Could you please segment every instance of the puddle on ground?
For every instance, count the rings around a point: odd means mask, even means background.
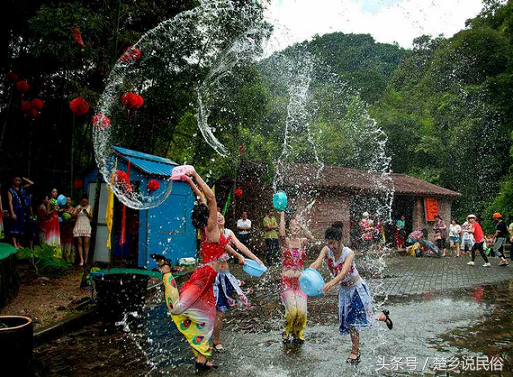
[[[351,347],[349,336],[338,336],[338,328],[336,296],[309,299],[309,313],[305,345],[281,344],[282,309],[278,301],[277,288],[265,293],[261,290],[252,295],[253,308],[243,310],[236,310],[226,319],[222,337],[227,352],[214,355],[214,362],[222,365],[222,369],[207,373],[213,376],[337,376],[342,373],[349,376],[394,375],[446,375],[446,372],[434,371],[434,366],[452,368],[448,375],[510,375],[513,355],[510,342],[513,338],[513,281],[501,285],[424,294],[410,297],[390,298],[385,303],[394,321],[394,329],[390,332],[383,323],[377,323],[374,329],[361,332],[361,363],[355,368],[345,363]],[[56,375],[93,376],[186,376],[195,374],[191,353],[187,344],[167,315],[165,305],[160,303],[152,307],[139,323],[139,328],[127,333],[121,330],[108,334],[98,323],[37,348],[34,353],[34,366],[38,376]],[[470,370],[470,362],[498,355],[503,365],[503,373],[483,370],[485,364],[481,364],[480,371]]]

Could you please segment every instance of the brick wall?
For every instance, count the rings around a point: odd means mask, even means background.
[[[424,228],[428,228],[428,239],[432,241],[434,240],[434,232],[433,230],[434,222],[425,222],[424,205],[424,197],[416,197],[415,201],[413,217],[413,226],[414,230],[420,230]],[[451,207],[452,209],[452,200],[449,198],[437,198],[439,212],[448,227],[452,218]]]
[[[306,214],[306,218],[309,223],[309,229],[317,240],[321,242],[324,240],[324,232],[330,225],[336,221],[342,221],[344,225],[343,230],[343,240],[344,244],[349,245],[349,221],[350,217],[349,206],[349,197],[345,195],[328,192],[319,194],[319,195],[310,211]],[[295,204],[298,209],[304,208],[314,199],[296,199]]]

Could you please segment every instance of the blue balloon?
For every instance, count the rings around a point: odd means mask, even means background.
[[[323,291],[325,284],[323,279],[320,273],[314,269],[308,268],[303,271],[300,277],[299,282],[301,290],[308,296],[319,296],[323,295]]]
[[[58,205],[62,207],[65,206],[66,202],[66,197],[62,194],[58,196],[57,201]]]
[[[286,209],[288,201],[287,198],[286,193],[283,191],[279,191],[273,195],[273,205],[275,209],[279,211],[283,211]]]

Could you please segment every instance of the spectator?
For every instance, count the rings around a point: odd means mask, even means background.
[[[36,210],[39,244],[42,245],[46,243],[46,226],[48,219],[47,205],[49,200],[49,196],[45,195],[40,199],[39,205]]]
[[[458,223],[456,219],[453,219],[449,227],[449,231],[450,247],[452,252],[458,257],[460,256],[461,231],[461,227]]]
[[[405,216],[403,215],[397,220],[396,225],[396,243],[397,247],[400,251],[404,250],[406,234],[405,223]]]
[[[364,212],[362,215],[363,217],[360,223],[360,229],[362,236],[362,244],[361,242],[362,250],[362,251],[365,256],[366,251],[369,249],[372,244],[373,238],[373,231],[374,229],[371,224],[369,212]]]
[[[508,230],[510,237],[510,259],[513,260],[513,226],[513,222],[508,226]]]
[[[25,235],[25,216],[27,204],[26,203],[26,194],[24,189],[21,185],[22,180],[18,175],[12,178],[12,184],[8,191],[8,200],[10,219],[11,220],[8,229],[8,233],[11,238],[14,248],[21,249],[23,248],[19,242],[21,238]]]
[[[446,256],[446,246],[447,232],[447,228],[445,222],[444,222],[439,214],[437,214],[433,217],[435,217],[435,224],[433,228],[435,232],[435,238],[438,249],[442,250],[442,257]]]
[[[471,226],[468,217],[467,217],[466,221],[462,224],[461,229],[461,234],[462,242],[460,248],[462,251],[463,249],[463,255],[467,253],[470,257],[470,251],[472,248],[474,244],[474,238],[473,234],[469,232],[471,228]]]
[[[420,242],[424,239],[426,239],[428,235],[428,231],[424,227],[424,229],[411,232],[408,236],[406,240],[406,244],[408,245],[412,245],[418,242]]]
[[[26,206],[25,229],[25,235],[30,249],[33,249],[34,241],[38,239],[36,219],[35,218],[33,208],[33,194],[26,190],[26,200],[27,208]],[[26,189],[30,186],[34,183],[26,178],[21,178],[27,183],[24,188]]]
[[[46,236],[46,244],[54,248],[55,252],[54,256],[58,258],[62,258],[62,251],[60,245],[60,228],[58,210],[58,205],[57,201],[58,193],[57,189],[54,188],[50,193],[50,199],[47,203],[47,219],[45,232]]]
[[[373,243],[377,245],[379,249],[380,248],[383,247],[385,243],[385,238],[383,226],[383,223],[377,215],[374,216],[373,225]]]
[[[267,248],[267,265],[270,266],[279,260],[279,256],[280,248],[277,229],[278,229],[278,225],[275,217],[274,216],[274,210],[270,209],[266,215],[263,220],[263,224],[265,231],[264,236]]]
[[[82,266],[88,262],[89,244],[90,244],[91,228],[90,222],[93,217],[92,210],[91,206],[89,206],[87,194],[84,194],[81,199],[80,205],[76,207],[74,213],[77,219],[73,230],[73,234],[74,238],[77,238],[78,244],[78,249],[80,260],[80,266]]]
[[[493,237],[495,241],[494,247],[493,249],[496,255],[498,254],[501,259],[500,266],[507,266],[508,264],[504,252],[508,233],[508,229],[506,225],[503,221],[501,213],[494,213],[493,218],[497,222],[496,227],[496,231]]]
[[[74,264],[75,260],[75,251],[73,239],[74,219],[74,210],[72,206],[72,201],[69,195],[66,199],[66,203],[61,212],[62,221],[61,226],[61,245],[63,256],[63,258],[67,263]]]
[[[248,217],[247,211],[243,211],[242,214],[242,218],[238,220],[237,225],[238,233],[238,237],[237,237],[240,242],[248,248],[250,248],[251,232],[251,228],[252,224]]]
[[[468,217],[471,227],[469,233],[473,233],[475,242],[471,250],[472,260],[467,264],[473,266],[475,265],[475,251],[478,250],[485,261],[484,267],[489,267],[491,266],[485,253],[483,248],[484,240],[484,234],[481,226],[476,220],[476,215],[469,215]]]

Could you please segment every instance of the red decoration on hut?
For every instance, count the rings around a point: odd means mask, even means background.
[[[72,33],[74,37],[76,42],[80,45],[84,47],[85,47],[85,45],[82,39],[80,29],[79,27],[75,27],[72,31]]]
[[[29,112],[32,108],[32,102],[27,100],[28,101],[22,101],[20,108],[21,108],[21,111],[25,112]]]
[[[121,170],[117,170],[115,173],[114,178],[114,183],[119,186],[124,190],[128,192],[132,192],[132,186],[131,186],[129,177],[127,173]]]
[[[90,107],[87,101],[81,97],[77,97],[70,102],[70,108],[73,113],[78,116],[81,116],[85,114],[89,111]]]
[[[92,119],[92,123],[95,128],[100,129],[108,129],[110,128],[111,122],[110,118],[100,113],[101,114],[96,114]]]
[[[235,196],[239,198],[242,197],[243,193],[242,189],[236,189],[235,192]]]
[[[83,181],[80,179],[75,179],[73,184],[73,188],[76,190],[81,190],[83,187]]]
[[[157,180],[153,179],[154,180],[149,181],[147,186],[149,191],[150,191],[154,192],[158,190],[160,186],[160,184]]]
[[[139,48],[135,47],[132,46],[134,45],[129,45],[124,51],[122,57],[118,60],[125,62],[130,61],[134,61],[138,60],[141,56],[141,52]]]
[[[16,85],[16,88],[19,92],[23,93],[27,92],[30,88],[30,86],[26,81],[20,80],[22,81],[18,81]]]
[[[13,83],[17,83],[19,80],[18,75],[14,73],[9,73],[8,76],[8,80]]]
[[[34,98],[31,103],[32,107],[33,108],[39,111],[42,110],[43,106],[44,106],[44,102],[40,99],[38,98]]]

